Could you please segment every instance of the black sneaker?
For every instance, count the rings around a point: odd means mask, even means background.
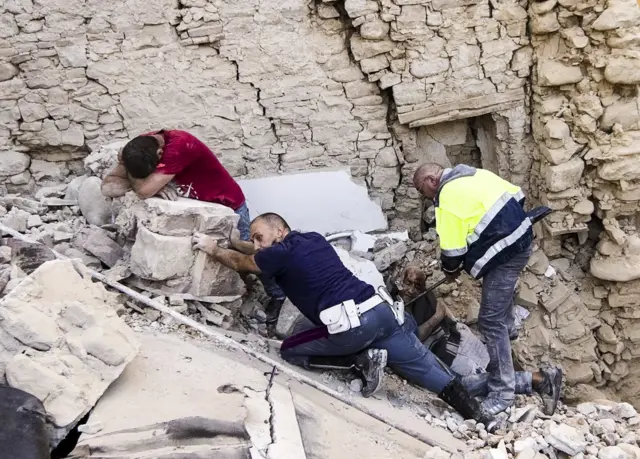
[[[384,374],[384,369],[387,363],[387,351],[383,349],[368,349],[357,356],[355,370],[363,381],[362,395],[367,398],[377,392],[382,385]]]
[[[272,324],[277,322],[283,304],[286,299],[271,298],[268,303],[265,309],[266,317],[266,324]]]
[[[561,392],[563,377],[562,369],[558,367],[548,367],[546,368],[541,368],[540,371],[544,376],[543,381],[536,390],[541,396],[543,403],[543,411],[545,415],[549,416],[553,415],[557,407]]]

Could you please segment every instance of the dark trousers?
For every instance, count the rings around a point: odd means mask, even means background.
[[[529,244],[523,251],[515,255],[510,259],[487,272],[483,277],[482,298],[478,320],[479,328],[484,338],[490,358],[490,362],[487,371],[488,396],[484,403],[485,407],[489,412],[500,411],[514,400],[516,391],[516,376],[513,365],[509,335],[514,331],[514,291],[520,274],[527,264],[531,251]]]
[[[420,342],[415,333],[415,321],[408,315],[404,326],[399,326],[389,305],[384,302],[360,316],[361,326],[342,333],[330,335],[324,326],[311,328],[287,338],[282,344],[281,355],[284,360],[292,364],[308,367],[309,357],[322,356],[344,356],[356,354],[368,348],[385,349],[388,355],[388,364],[395,372],[416,384],[436,393],[440,393],[453,378],[448,372],[444,370],[431,352]]]

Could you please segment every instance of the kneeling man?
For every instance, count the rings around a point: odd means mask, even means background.
[[[292,231],[284,219],[275,213],[259,215],[251,224],[250,231],[253,247],[243,247],[243,253],[218,247],[216,241],[200,233],[194,236],[194,248],[202,250],[221,263],[239,272],[250,272],[273,277],[289,299],[316,326],[284,340],[281,349],[281,357],[288,362],[308,368],[354,368],[364,380],[363,396],[370,396],[379,388],[386,362],[398,373],[407,379],[433,392],[467,418],[473,418],[481,422],[489,422],[479,404],[463,385],[439,364],[432,353],[420,342],[415,334],[401,326],[391,305],[374,291],[372,286],[358,279],[343,265],[333,247],[318,233]],[[247,254],[251,248],[254,254]]]

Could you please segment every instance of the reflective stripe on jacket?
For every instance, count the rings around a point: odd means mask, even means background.
[[[440,239],[442,268],[447,272],[455,272],[462,266],[469,274],[478,279],[494,266],[507,260],[514,254],[523,250],[531,243],[532,237],[531,221],[527,217],[524,211],[524,194],[520,188],[502,179],[490,171],[459,165],[452,169],[445,169],[435,201],[436,229]]]

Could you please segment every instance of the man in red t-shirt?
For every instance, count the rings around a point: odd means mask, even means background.
[[[221,204],[234,210],[240,217],[238,225],[241,240],[247,241],[249,237],[250,218],[244,195],[240,187],[214,154],[205,144],[189,133],[179,130],[161,130],[139,136],[128,142],[119,154],[119,163],[104,179],[101,186],[102,192],[106,197],[118,197],[133,189],[142,200],[154,196],[175,200],[179,195],[193,199]],[[273,279],[262,279],[265,289],[272,299],[266,309],[268,322],[276,321],[285,296]]]

